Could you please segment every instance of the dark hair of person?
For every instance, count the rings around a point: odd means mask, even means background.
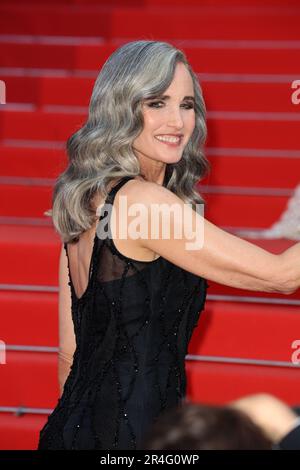
[[[264,433],[262,429],[255,424],[248,416],[241,411],[225,406],[218,406],[194,404],[185,404],[165,412],[158,418],[145,438],[141,449],[154,450],[270,450],[272,447],[272,443]]]

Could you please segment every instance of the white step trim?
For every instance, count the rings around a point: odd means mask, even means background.
[[[186,360],[190,361],[203,362],[218,363],[238,365],[249,365],[279,367],[289,368],[300,369],[300,364],[294,364],[291,362],[283,361],[263,360],[243,358],[238,358],[215,356],[186,355]]]
[[[40,414],[44,415],[44,414],[48,415],[52,413],[53,409],[42,408],[38,408],[34,407],[34,408],[24,406],[24,407],[20,406],[16,407],[6,406],[0,406],[0,413],[12,413],[17,416],[21,417],[27,414],[36,414],[40,415]]]
[[[271,297],[247,296],[231,295],[211,294],[207,293],[207,300],[217,301],[224,302],[232,302],[253,303],[257,304],[261,303],[270,305],[271,304],[281,305],[300,306],[300,299],[290,299]],[[0,286],[0,295],[2,291],[11,291],[15,292],[19,291],[24,292],[58,293],[59,289],[58,286],[37,285],[23,284],[7,284],[1,283]]]

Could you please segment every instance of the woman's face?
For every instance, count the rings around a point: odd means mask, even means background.
[[[142,104],[142,108],[144,119],[144,128],[140,134],[133,143],[133,149],[137,155],[144,170],[149,171],[165,167],[165,164],[178,162],[181,158],[183,151],[193,132],[195,125],[194,94],[193,82],[190,74],[184,63],[177,63],[173,79],[167,90],[159,97],[144,100]]]

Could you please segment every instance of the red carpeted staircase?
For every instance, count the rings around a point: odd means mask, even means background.
[[[104,61],[120,45],[130,40],[143,39],[168,40],[184,50],[198,76],[203,89],[208,111],[208,137],[206,152],[212,166],[211,174],[199,184],[199,190],[209,205],[205,214],[210,221],[231,232],[243,228],[267,228],[278,219],[300,178],[300,107],[291,102],[292,82],[300,78],[300,6],[298,0],[245,0],[186,0],[183,8],[181,0],[119,0],[103,2],[99,0],[3,0],[0,5],[0,79],[6,83],[6,105],[0,105],[0,190],[1,212],[0,251],[1,263],[0,296],[1,318],[0,340],[6,345],[5,363],[0,364],[0,449],[36,449],[39,431],[58,400],[57,365],[58,327],[58,262],[60,241],[44,211],[50,208],[54,180],[66,165],[65,143],[68,136],[81,126],[85,120],[93,83]],[[291,361],[300,333],[300,291],[290,296],[267,294],[235,289],[209,282],[207,303],[194,332],[186,362],[189,400],[210,403],[223,403],[249,393],[270,392],[292,405],[300,404],[300,368]],[[280,253],[296,242],[283,239],[251,241],[272,252]]]

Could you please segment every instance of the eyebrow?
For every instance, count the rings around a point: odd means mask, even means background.
[[[156,96],[155,96],[147,98],[147,100],[156,99],[166,100],[170,99],[170,96],[166,95],[158,95]],[[186,96],[182,99],[185,100],[191,100],[195,102],[195,98],[192,96]]]

